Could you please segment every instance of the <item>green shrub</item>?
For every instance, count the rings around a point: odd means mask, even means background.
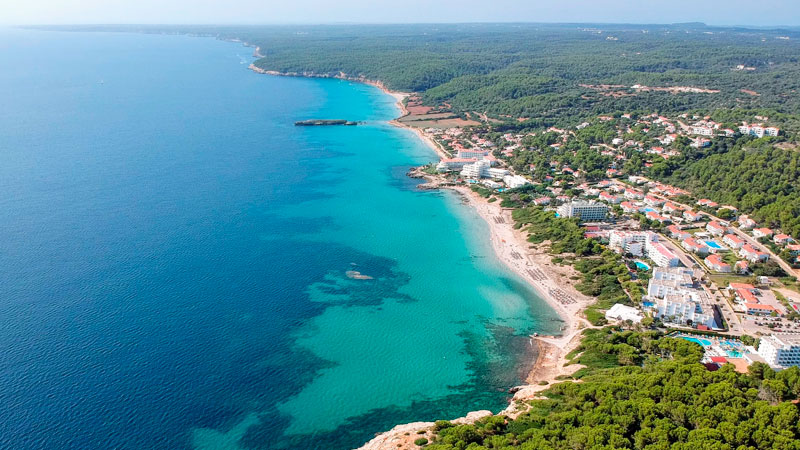
[[[414,444],[418,446],[422,446],[428,443],[428,439],[424,438],[419,438],[414,441]]]

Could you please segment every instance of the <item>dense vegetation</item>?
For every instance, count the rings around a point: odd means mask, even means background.
[[[754,139],[745,136],[736,141],[730,140],[716,141],[709,149],[685,152],[681,156],[654,164],[649,175],[680,187],[686,188],[698,196],[712,199],[722,204],[731,204],[739,208],[741,212],[750,213],[755,220],[764,225],[780,227],[785,233],[800,237],[800,152],[794,149],[781,149],[774,146],[771,138]]]
[[[712,372],[698,362],[703,352],[699,345],[680,339],[666,338],[655,332],[605,330],[589,330],[574,360],[588,367],[579,372],[581,383],[569,382],[557,384],[544,393],[545,399],[531,401],[530,411],[512,421],[500,415],[486,418],[473,425],[455,425],[448,422],[436,422],[437,438],[425,448],[433,450],[529,449],[534,450],[613,449],[747,450],[764,449],[786,450],[800,449],[800,438],[798,406],[790,401],[800,396],[800,371],[796,367],[776,373],[763,364],[755,363],[748,374],[736,373],[730,364]]]
[[[800,113],[800,98],[795,94],[800,85],[800,34],[795,30],[756,30],[710,27],[700,24],[658,25],[494,24],[433,24],[427,25],[253,26],[221,27],[199,26],[161,27],[133,27],[137,31],[194,33],[228,39],[237,39],[259,46],[264,57],[254,64],[267,70],[332,75],[343,74],[381,80],[394,89],[421,92],[427,104],[450,104],[456,112],[485,111],[496,117],[533,118],[540,124],[573,122],[578,118],[616,111],[680,111],[698,108],[773,108],[782,113]],[[652,86],[690,86],[720,90],[716,93],[637,92],[629,88],[634,85]],[[603,91],[581,85],[624,85]],[[751,70],[733,70],[739,65],[755,68]]]

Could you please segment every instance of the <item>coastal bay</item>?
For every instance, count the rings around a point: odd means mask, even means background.
[[[2,257],[2,341],[5,354],[3,391],[15,399],[2,408],[6,419],[0,429],[16,449],[57,445],[61,448],[213,448],[257,445],[269,447],[350,448],[401,421],[458,416],[478,407],[498,411],[508,404],[507,388],[524,382],[536,353],[528,334],[558,334],[562,321],[534,290],[495,257],[487,223],[454,192],[421,192],[406,170],[437,158],[413,134],[388,124],[399,114],[394,100],[371,87],[347,81],[267,77],[248,72],[243,48],[210,39],[104,33],[57,33],[14,30],[1,38],[24,46],[6,46],[0,56],[9,70],[0,81],[0,88],[11,107],[3,116],[2,148],[9,149],[2,179],[7,198],[1,220],[7,232]],[[309,117],[347,117],[365,123],[357,127],[293,127],[292,122]],[[37,58],[50,51],[60,71],[35,71]],[[143,75],[141,67],[159,67]]]

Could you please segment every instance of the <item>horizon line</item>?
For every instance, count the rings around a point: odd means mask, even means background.
[[[161,23],[152,22],[108,23],[97,22],[75,23],[6,23],[0,22],[0,27],[101,27],[133,27],[137,26],[160,27],[200,26],[215,27],[258,27],[281,26],[398,26],[429,25],[594,25],[617,26],[642,26],[646,27],[692,25],[714,28],[737,28],[759,30],[800,29],[800,24],[795,25],[785,24],[763,25],[728,24],[714,24],[701,21],[636,23],[637,22],[594,22],[528,21],[468,21],[446,22],[382,22],[378,21],[358,22],[347,22],[343,21],[331,22],[287,22],[233,22],[221,23],[209,22]]]

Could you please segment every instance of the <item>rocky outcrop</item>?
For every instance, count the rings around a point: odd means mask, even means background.
[[[388,431],[380,434],[358,449],[359,450],[404,450],[419,449],[418,445],[414,444],[414,441],[421,438],[425,438],[430,442],[433,437],[433,422],[416,422],[408,424],[399,425]],[[457,424],[470,424],[493,414],[487,410],[469,412],[467,416],[450,421]]]

